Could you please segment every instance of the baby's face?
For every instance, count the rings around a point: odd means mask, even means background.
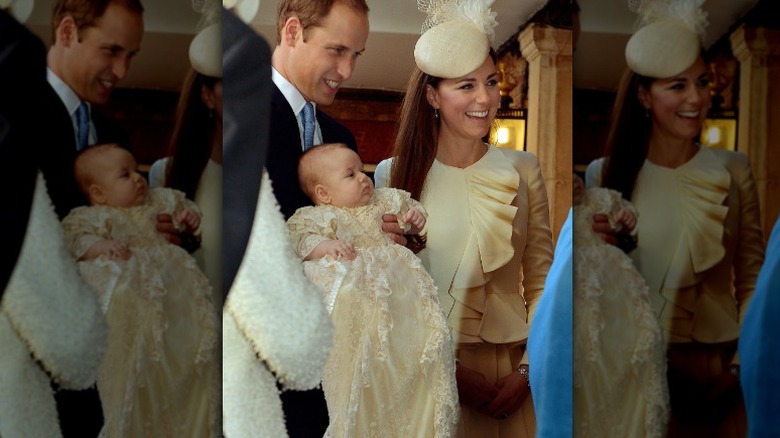
[[[105,200],[102,204],[114,207],[129,207],[141,205],[145,202],[148,191],[147,181],[137,170],[137,165],[135,160],[129,152],[119,147],[115,147],[100,152],[102,156],[96,157],[100,162],[96,182],[102,189]]]
[[[363,165],[358,155],[349,148],[337,148],[328,151],[326,156],[322,157],[323,166],[319,169],[324,175],[320,180],[320,184],[326,188],[331,200],[328,204],[340,207],[354,207],[368,205],[373,195],[374,189],[372,180],[363,171]]]

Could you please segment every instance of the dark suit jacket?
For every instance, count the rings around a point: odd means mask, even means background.
[[[288,219],[300,207],[311,205],[311,202],[301,189],[297,177],[297,165],[302,152],[300,133],[295,115],[281,91],[274,84],[271,105],[271,113],[270,134],[268,148],[267,167],[275,195],[280,205],[282,214]],[[316,116],[325,143],[337,142],[344,143],[357,152],[357,145],[353,134],[342,124],[318,109]]]
[[[271,104],[270,133],[266,165],[273,188],[274,194],[279,203],[282,214],[288,219],[299,207],[311,205],[311,201],[300,188],[297,176],[298,161],[302,153],[301,137],[296,118],[291,107],[279,89],[274,83]],[[286,391],[281,394],[287,430],[291,438],[304,438],[323,435],[329,422],[327,407],[322,389],[318,388],[310,391]],[[336,142],[345,143],[354,150],[357,150],[355,138],[347,128],[318,109],[316,116],[325,143]]]

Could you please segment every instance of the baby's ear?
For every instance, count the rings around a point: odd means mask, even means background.
[[[94,205],[101,205],[105,203],[106,199],[105,194],[103,190],[99,185],[95,184],[91,184],[88,189],[88,195],[90,203]]]
[[[314,189],[314,193],[316,200],[316,204],[330,204],[332,201],[332,199],[327,188],[321,184],[317,184]]]

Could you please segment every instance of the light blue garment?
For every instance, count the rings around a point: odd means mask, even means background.
[[[775,223],[767,248],[766,257],[758,276],[755,291],[744,318],[739,344],[739,354],[741,365],[740,375],[748,419],[748,434],[750,438],[767,437],[780,437],[780,218]]]
[[[312,103],[307,101],[304,106],[302,112],[303,116],[304,138],[304,150],[307,150],[313,146],[314,137],[315,129],[315,121],[314,108]]]
[[[571,208],[559,235],[553,261],[546,280],[544,291],[536,310],[528,338],[529,370],[531,387],[537,424],[537,438],[568,438],[572,436],[573,397],[572,360],[572,304],[573,300],[572,229],[573,216]]]

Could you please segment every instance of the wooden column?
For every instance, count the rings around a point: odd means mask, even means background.
[[[740,78],[737,150],[746,154],[750,159],[757,185],[761,207],[761,222],[767,240],[780,210],[780,31],[761,28],[750,28],[743,25],[736,29],[730,36],[733,54],[740,61]]]
[[[549,198],[553,237],[556,239],[571,206],[572,200],[572,51],[573,32],[569,30],[531,24],[519,34],[520,49],[528,64],[528,101],[526,150],[535,154],[539,159]]]

